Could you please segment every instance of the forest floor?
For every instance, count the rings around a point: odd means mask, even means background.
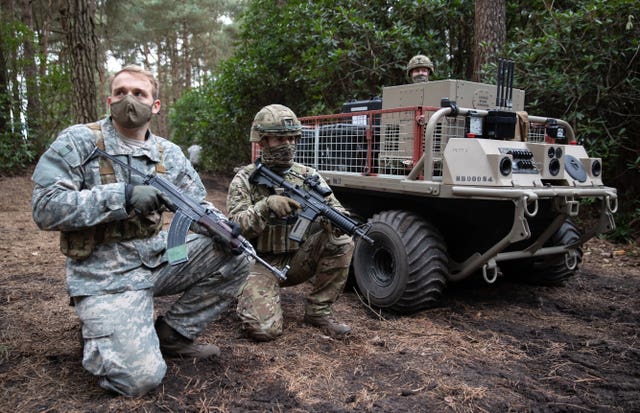
[[[0,412],[479,412],[640,412],[640,253],[637,248],[594,239],[585,244],[582,269],[563,288],[539,287],[500,280],[492,285],[471,281],[448,287],[441,307],[402,318],[370,311],[353,291],[347,291],[334,307],[338,316],[352,326],[353,332],[349,339],[339,342],[302,323],[305,285],[283,290],[282,301],[285,317],[284,336],[270,343],[255,343],[243,338],[235,312],[228,310],[220,320],[211,324],[201,339],[221,346],[222,356],[215,361],[168,360],[168,372],[160,388],[136,399],[116,396],[103,391],[81,365],[78,319],[68,301],[64,278],[64,258],[58,250],[58,233],[39,231],[32,221],[29,204],[32,187],[28,175],[0,179],[0,392]],[[224,210],[227,180],[203,175],[211,201]],[[158,299],[157,310],[165,309],[175,297]]]

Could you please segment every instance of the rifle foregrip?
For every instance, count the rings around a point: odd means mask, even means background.
[[[352,235],[357,231],[358,226],[354,221],[337,211],[330,207],[329,206],[323,214],[332,224],[346,233]]]
[[[361,228],[355,221],[348,217],[343,215],[337,211],[330,207],[325,216],[332,222],[332,224],[351,236],[355,236],[359,237],[363,239],[373,246],[374,240],[366,235],[366,231]]]

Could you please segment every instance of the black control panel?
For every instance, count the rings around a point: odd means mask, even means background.
[[[539,172],[535,165],[532,152],[526,149],[514,148],[499,148],[500,153],[503,154],[512,155],[513,160],[512,167],[512,173],[515,174],[519,173],[522,174],[538,174]]]

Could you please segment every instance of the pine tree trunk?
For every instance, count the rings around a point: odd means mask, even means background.
[[[97,42],[94,19],[95,11],[95,0],[66,0],[65,6],[61,11],[65,28],[69,49],[72,72],[73,108],[75,120],[81,124],[97,120],[97,99],[95,75],[98,71],[97,58]]]
[[[482,65],[495,60],[506,39],[506,4],[505,0],[475,0],[475,7],[474,31],[475,35],[473,73],[473,80],[479,82],[483,81]]]

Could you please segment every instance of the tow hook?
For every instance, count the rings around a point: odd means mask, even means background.
[[[565,265],[568,270],[573,270],[577,267],[578,263],[578,255],[576,250],[572,249],[568,251],[567,251],[565,255]]]
[[[488,263],[484,264],[482,268],[483,278],[488,284],[493,284],[497,280],[499,272],[498,266],[496,265],[495,260],[491,259]]]

